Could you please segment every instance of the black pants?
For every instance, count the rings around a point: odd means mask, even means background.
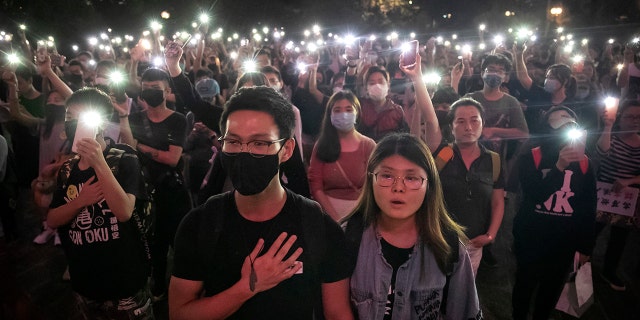
[[[178,180],[171,180],[170,177],[157,186],[154,196],[155,210],[155,224],[151,250],[152,264],[153,268],[152,272],[153,286],[152,291],[154,295],[158,295],[166,291],[167,255],[170,247],[173,243],[177,229],[182,219],[192,208],[190,197],[187,187]]]
[[[513,317],[514,320],[527,319],[530,307],[531,299],[534,298],[533,317],[534,320],[542,319],[547,320],[555,306],[564,286],[572,264],[573,256],[544,259],[543,261],[529,262],[522,262],[518,258],[516,275],[516,279],[512,295]]]
[[[610,234],[604,259],[603,274],[607,276],[614,275],[616,274],[620,260],[624,250],[630,229],[611,225]],[[597,232],[599,233],[607,225],[602,223],[597,223]]]

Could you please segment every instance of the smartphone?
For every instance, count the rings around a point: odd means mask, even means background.
[[[403,53],[403,58],[401,62],[401,65],[406,68],[411,68],[415,66],[418,52],[418,40],[413,40],[409,42],[408,41],[406,50]]]
[[[178,48],[182,46],[182,45],[177,42],[173,41],[168,43],[165,49],[166,55],[169,57],[177,57],[178,55]]]
[[[38,63],[44,63],[46,60],[46,56],[48,55],[47,48],[45,43],[38,43],[36,53],[36,58]]]
[[[66,57],[62,56],[58,54],[52,54],[51,56],[51,60],[52,66],[54,66],[63,67],[65,62]]]
[[[99,127],[87,124],[85,121],[78,121],[78,123],[75,134],[72,147],[72,152],[77,153],[77,145],[79,141],[85,138],[94,139],[98,132],[98,128]]]

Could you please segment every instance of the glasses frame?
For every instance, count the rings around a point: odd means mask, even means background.
[[[381,187],[386,188],[394,186],[398,181],[398,180],[402,180],[403,185],[408,189],[411,190],[419,190],[424,185],[425,181],[428,181],[428,178],[423,178],[425,177],[417,176],[421,179],[421,183],[419,187],[415,188],[411,188],[406,184],[405,180],[406,176],[393,176],[393,181],[391,185],[387,186],[380,185],[380,183],[378,177],[379,172],[373,173],[375,172],[371,172],[369,173],[373,175],[377,185]]]
[[[217,139],[222,145],[222,149],[224,149],[224,145],[228,140],[239,141],[240,145],[240,152],[231,152],[221,151],[225,154],[231,156],[235,156],[240,153],[245,152],[244,147],[246,144],[246,153],[249,153],[252,157],[257,158],[262,158],[271,154],[255,154],[251,152],[251,148],[250,144],[257,142],[261,142],[267,144],[267,148],[271,147],[273,144],[282,142],[287,140],[291,138],[283,138],[271,141],[267,140],[252,140],[247,142],[243,142],[239,139],[232,139],[225,137],[221,137]],[[284,145],[283,143],[278,152],[279,152]]]

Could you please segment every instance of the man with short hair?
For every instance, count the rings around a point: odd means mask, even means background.
[[[153,312],[148,284],[149,266],[145,243],[138,222],[140,218],[134,210],[136,198],[144,191],[140,189],[142,176],[138,159],[135,153],[107,145],[102,135],[102,129],[98,127],[96,136],[77,141],[77,155],[63,165],[58,175],[58,185],[53,195],[47,221],[50,227],[57,228],[68,260],[72,286],[80,311],[86,319],[153,319]],[[103,121],[112,109],[110,97],[95,88],[85,88],[74,93],[67,101],[65,129],[70,140],[74,139],[76,131],[87,126],[83,119],[90,112],[96,112]],[[108,158],[121,155],[117,163],[108,163]]]
[[[280,94],[267,87],[241,88],[229,101],[221,118],[222,138],[221,162],[236,190],[212,197],[202,206],[195,209],[185,217],[176,236],[174,266],[169,291],[169,312],[172,319],[201,319],[220,318],[241,319],[312,319],[322,312],[327,319],[353,319],[349,301],[349,279],[352,269],[344,262],[346,258],[344,235],[338,225],[314,202],[285,189],[281,184],[278,173],[280,165],[293,156],[295,143],[293,139],[294,117],[291,106]]]
[[[170,74],[160,69],[149,69],[142,74],[140,99],[146,106],[145,111],[127,116],[124,110],[119,110],[121,120],[120,125],[122,141],[136,148],[141,155],[141,161],[147,172],[147,177],[155,189],[154,199],[155,205],[155,225],[152,244],[153,282],[152,292],[155,299],[165,298],[166,288],[166,267],[169,248],[173,243],[175,232],[182,218],[191,208],[190,196],[182,175],[182,165],[181,157],[186,138],[187,124],[185,116],[180,113],[167,108],[167,97],[172,91],[170,85]],[[181,73],[181,69],[175,70],[170,68],[171,75],[177,75]],[[178,68],[176,60],[169,66]]]

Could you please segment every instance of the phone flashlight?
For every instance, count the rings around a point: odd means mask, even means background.
[[[7,59],[10,64],[20,63],[20,60],[17,54],[13,53],[8,53],[7,55]]]
[[[257,70],[256,62],[252,60],[247,60],[243,62],[243,66],[244,72],[256,72]]]
[[[79,141],[86,138],[91,139],[95,139],[96,135],[97,135],[99,126],[102,124],[102,117],[98,112],[94,111],[88,111],[81,113],[79,119],[78,124],[76,129],[72,147],[72,152],[78,153],[77,145]]]
[[[300,61],[297,65],[297,67],[298,71],[302,74],[306,73],[307,69],[307,65],[305,63],[301,62]]]

